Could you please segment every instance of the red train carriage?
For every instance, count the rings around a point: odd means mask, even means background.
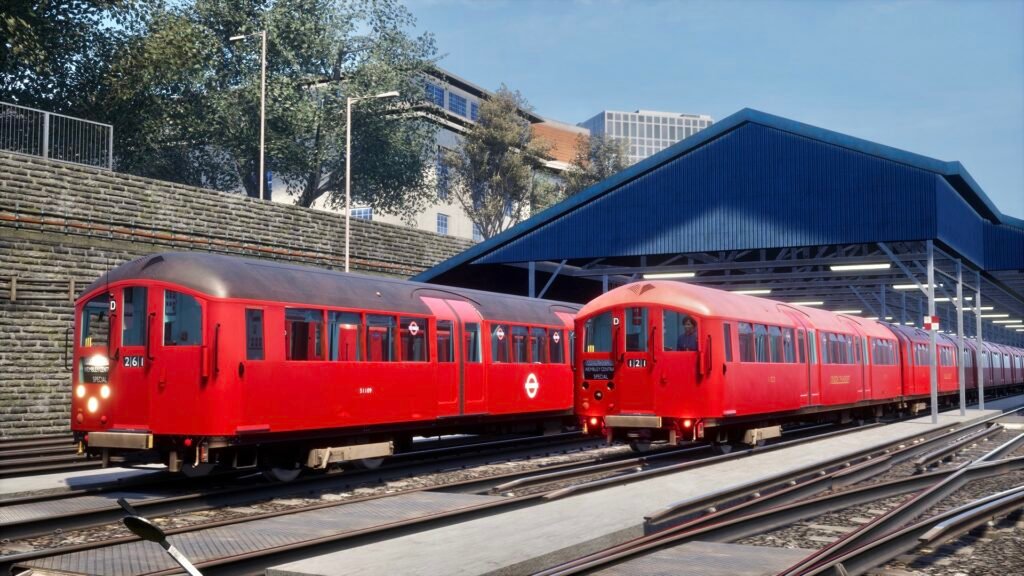
[[[577,316],[577,411],[590,432],[632,442],[638,449],[652,441],[706,438],[726,447],[737,442],[753,443],[780,433],[780,423],[787,420],[846,417],[877,415],[886,406],[929,395],[927,346],[921,356],[921,343],[927,344],[927,333],[907,328],[893,328],[879,322],[676,282],[640,282],[610,291],[587,304]],[[957,390],[956,346],[952,341],[942,336],[938,347],[940,391],[947,395]]]
[[[567,357],[575,305],[208,254],[172,253],[146,257],[118,266],[88,288],[76,306],[72,415],[72,428],[86,449],[107,459],[142,453],[157,455],[173,469],[198,475],[218,465],[229,467],[261,466],[282,477],[294,476],[302,465],[321,468],[333,462],[384,457],[418,434],[523,429],[566,420],[572,411],[572,370]]]

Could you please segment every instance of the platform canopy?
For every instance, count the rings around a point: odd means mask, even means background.
[[[780,301],[814,303],[820,307],[920,326],[927,311],[926,281],[928,245],[932,245],[936,278],[935,306],[943,330],[955,327],[958,264],[963,278],[965,312],[972,313],[980,288],[984,339],[1024,345],[1024,312],[1024,221],[1002,214],[960,163],[941,161],[746,108],[704,130],[439,265],[416,276],[415,280],[582,302],[611,287],[656,274],[676,274],[681,280],[731,290],[753,290]],[[977,331],[972,317],[966,333]]]

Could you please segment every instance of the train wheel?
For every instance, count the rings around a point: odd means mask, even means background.
[[[739,448],[739,446],[735,444],[728,442],[720,442],[716,441],[712,443],[712,448],[715,453],[723,455],[731,453]]]
[[[381,467],[384,461],[384,458],[366,458],[353,461],[355,467],[365,470],[375,470]]]
[[[262,469],[262,474],[268,481],[285,483],[294,481],[302,473],[302,468],[296,463],[294,468],[286,467],[270,467]]]
[[[649,452],[652,448],[652,442],[645,440],[633,440],[628,443],[632,451],[638,453],[644,453]]]

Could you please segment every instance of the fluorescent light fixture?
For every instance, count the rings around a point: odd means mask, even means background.
[[[894,290],[912,290],[918,288],[918,284],[899,284],[891,286]],[[925,288],[927,287],[926,283],[921,283],[920,286]],[[942,284],[937,284],[932,287],[938,287],[943,286]]]
[[[904,325],[909,326],[913,326],[916,324],[912,321],[907,321],[909,322],[905,322]]]
[[[874,316],[870,317],[867,317],[864,319],[878,321],[880,317]]]
[[[992,306],[981,306],[979,309],[982,311],[990,311],[994,310],[994,307]]]
[[[1008,319],[1004,319],[1002,320],[993,320],[993,323],[998,324],[1015,324],[1023,322],[1020,320]]]
[[[794,302],[788,303],[794,305],[809,306],[820,306],[824,305],[824,301],[798,301]]]
[[[1024,332],[1024,328],[1019,328],[1014,331],[1018,332]]]
[[[859,309],[848,309],[846,310],[839,310],[833,311],[834,313],[843,314],[854,315],[861,314],[863,310]]]
[[[831,265],[830,268],[833,271],[847,271],[872,270],[891,269],[891,263],[866,263],[864,264],[836,265]]]
[[[663,279],[686,278],[691,278],[695,276],[695,272],[673,272],[671,273],[647,273],[643,274],[643,279]]]
[[[935,298],[936,303],[937,302],[947,302],[956,301],[956,298],[940,297]],[[965,297],[964,300],[967,301],[972,301],[974,297]]]
[[[981,318],[1008,318],[1010,314],[1006,313],[996,313],[992,314],[981,314]]]
[[[748,289],[744,290],[736,290],[732,292],[736,294],[753,295],[766,295],[771,293],[771,289]]]

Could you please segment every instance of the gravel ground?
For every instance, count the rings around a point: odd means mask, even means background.
[[[890,576],[925,575],[933,576],[1010,575],[1024,575],[1024,522],[1017,513],[1010,517],[999,519],[993,527],[966,535],[929,552],[919,551],[900,557],[873,572]],[[789,526],[737,541],[742,544],[790,548],[820,548],[895,508],[914,495],[909,494],[876,501],[868,504],[830,512]],[[970,483],[949,496],[923,516],[931,516],[998,492],[1024,485],[1024,472],[1019,471]],[[950,461],[942,463],[941,468],[953,467],[980,456],[1018,435],[1020,431],[1005,431],[971,447]],[[846,489],[905,477],[915,472],[913,464],[904,462],[883,474]],[[1020,449],[1010,456],[1024,456],[1024,449]]]

